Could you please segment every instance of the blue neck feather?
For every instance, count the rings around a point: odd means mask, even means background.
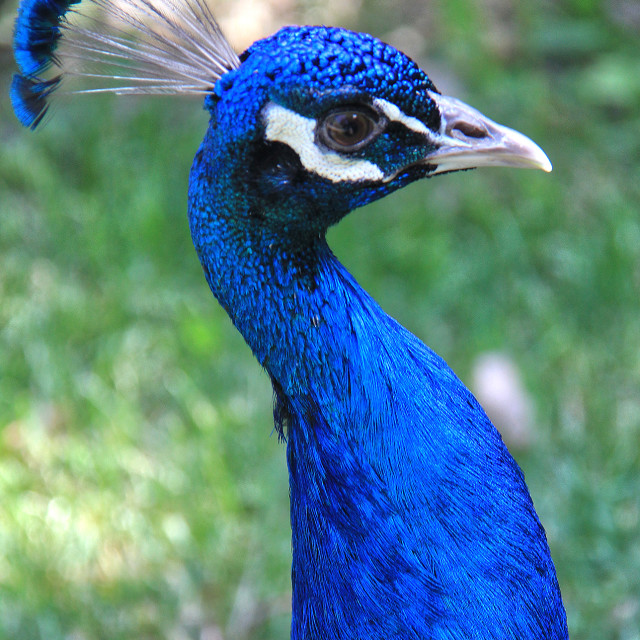
[[[293,640],[469,638],[566,638],[566,621],[547,544],[520,471],[477,402],[439,357],[382,311],[332,255],[322,233],[281,233],[245,187],[252,160],[228,132],[228,123],[219,123],[214,100],[210,127],[192,168],[189,204],[192,235],[210,287],[273,380],[277,398],[276,414],[286,426],[293,544]]]

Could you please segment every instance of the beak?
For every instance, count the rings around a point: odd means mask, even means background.
[[[528,138],[517,131],[493,122],[477,110],[454,98],[431,93],[432,98],[438,106],[441,116],[441,128],[434,141],[438,145],[437,149],[424,158],[423,162],[438,166],[432,175],[444,172],[488,166],[497,166],[540,169],[549,173],[552,169],[551,163],[541,148]]]

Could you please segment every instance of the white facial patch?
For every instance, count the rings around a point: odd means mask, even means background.
[[[343,156],[335,152],[321,149],[315,142],[315,131],[316,123],[315,119],[307,118],[281,106],[270,102],[264,110],[264,116],[266,127],[266,137],[269,141],[284,143],[295,151],[305,169],[331,181],[335,183],[345,182],[378,181],[385,179],[381,169],[375,164],[362,159]]]
[[[433,136],[433,133],[426,125],[416,118],[405,114],[394,104],[383,99],[374,99],[373,103],[376,108],[380,111],[391,121],[395,121],[400,123],[410,130],[429,138]]]

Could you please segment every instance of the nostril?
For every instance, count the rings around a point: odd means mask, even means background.
[[[452,128],[452,135],[453,135],[459,138],[463,137],[480,139],[478,138],[483,138],[487,135],[487,131],[484,128],[465,121],[461,121],[453,124]]]

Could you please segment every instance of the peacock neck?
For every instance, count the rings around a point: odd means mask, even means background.
[[[543,531],[534,510],[521,473],[481,408],[443,361],[391,318],[362,290],[331,253],[321,232],[302,237],[269,223],[240,186],[248,182],[246,175],[234,182],[227,151],[204,142],[192,169],[189,200],[191,233],[211,289],[271,377],[276,395],[276,417],[286,429],[291,498],[293,611],[292,640],[374,640],[465,637],[508,638],[516,619],[519,628],[540,630],[538,637],[563,638],[567,624],[552,611],[559,594]],[[532,613],[550,604],[539,619]],[[468,576],[480,576],[470,588]]]
[[[391,341],[396,330],[400,352],[404,333],[357,284],[330,251],[323,237],[316,237],[303,248],[284,244],[266,229],[256,230],[236,225],[237,220],[210,200],[204,221],[192,211],[192,228],[209,286],[272,379],[276,395],[276,416],[285,426],[291,497],[293,613],[292,640],[308,640],[382,636],[372,634],[382,612],[352,605],[367,592],[364,582],[370,574],[381,589],[386,590],[383,566],[394,566],[399,572],[396,582],[412,572],[402,555],[419,544],[403,531],[407,546],[397,546],[398,527],[380,527],[389,517],[404,522],[396,504],[385,496],[385,477],[391,479],[395,445],[380,432],[383,427],[393,429],[395,418],[385,410],[393,406],[393,387],[398,385],[384,333]],[[340,615],[347,623],[343,628],[331,630],[331,621],[336,619],[336,607],[344,609]],[[362,620],[368,621],[357,637],[347,631]],[[396,606],[395,613],[405,618],[411,613],[401,614],[404,606]],[[386,446],[391,455],[379,455]],[[396,593],[396,599],[409,583]]]
[[[192,237],[210,287],[256,356],[286,397],[309,396],[318,402],[335,401],[334,388],[347,359],[352,332],[351,312],[360,305],[380,310],[359,287],[330,251],[322,230],[296,231],[292,224],[272,222],[244,193],[243,185],[249,181],[248,176],[239,178],[229,167],[229,150],[221,150],[208,135],[195,159],[190,179],[189,212]]]

